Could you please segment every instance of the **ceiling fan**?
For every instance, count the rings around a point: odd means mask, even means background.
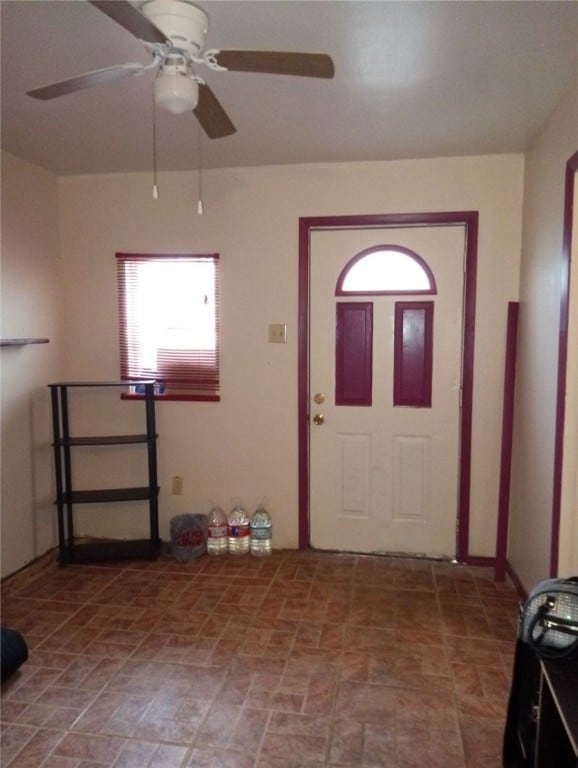
[[[48,100],[100,84],[138,76],[149,70],[157,70],[154,86],[154,96],[156,105],[178,115],[192,110],[209,139],[224,137],[237,132],[235,127],[210,87],[194,70],[194,65],[206,65],[210,70],[290,75],[319,78],[333,78],[334,68],[330,55],[319,53],[233,49],[205,49],[205,38],[208,31],[209,17],[202,9],[188,0],[143,0],[138,7],[127,0],[88,0],[91,4],[140,40],[154,58],[149,65],[130,63],[104,68],[29,91],[28,95],[37,99]]]

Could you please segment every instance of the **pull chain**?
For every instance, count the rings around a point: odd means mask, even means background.
[[[159,199],[159,193],[157,183],[157,149],[156,126],[156,104],[153,90],[152,111],[152,125],[153,129],[152,131],[153,153],[153,190],[152,195],[154,200]]]
[[[202,182],[203,182],[202,175],[202,157],[201,134],[201,130],[200,123],[198,123],[198,198],[197,211],[198,215],[204,214],[203,199],[202,191],[203,193]]]

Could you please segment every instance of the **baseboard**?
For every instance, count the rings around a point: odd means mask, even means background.
[[[4,585],[20,577],[28,578],[31,576],[34,578],[46,568],[51,566],[58,561],[58,547],[53,547],[46,552],[28,562],[13,572],[2,577],[0,584]]]
[[[476,556],[467,556],[464,561],[467,565],[480,566],[495,567],[496,561],[496,557]]]

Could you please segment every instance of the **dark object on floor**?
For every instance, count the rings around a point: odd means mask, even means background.
[[[0,630],[1,672],[1,681],[3,682],[11,676],[28,658],[28,647],[23,637],[18,631],[2,627]]]
[[[534,760],[536,737],[536,719],[538,708],[540,673],[538,659],[532,648],[519,638],[516,645],[514,664],[503,746],[503,768],[529,768],[534,765]]]

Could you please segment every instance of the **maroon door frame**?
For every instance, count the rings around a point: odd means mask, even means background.
[[[557,397],[556,409],[552,513],[550,564],[550,577],[558,576],[559,558],[559,542],[561,515],[561,503],[565,410],[569,308],[569,290],[571,261],[575,176],[578,169],[578,151],[569,158],[566,164],[563,237],[563,259],[561,281],[561,300],[558,354]]]
[[[476,284],[478,228],[478,211],[464,211],[460,212],[445,212],[311,217],[300,217],[299,222],[299,294],[298,317],[298,462],[299,484],[299,549],[307,549],[310,542],[309,511],[309,484],[310,480],[309,447],[309,327],[310,305],[310,233],[315,230],[405,226],[465,226],[466,264],[464,310],[464,334],[462,384],[462,415],[460,429],[460,460],[458,514],[458,523],[456,537],[456,558],[461,562],[477,562],[481,559],[469,557],[469,539],[471,452]]]

